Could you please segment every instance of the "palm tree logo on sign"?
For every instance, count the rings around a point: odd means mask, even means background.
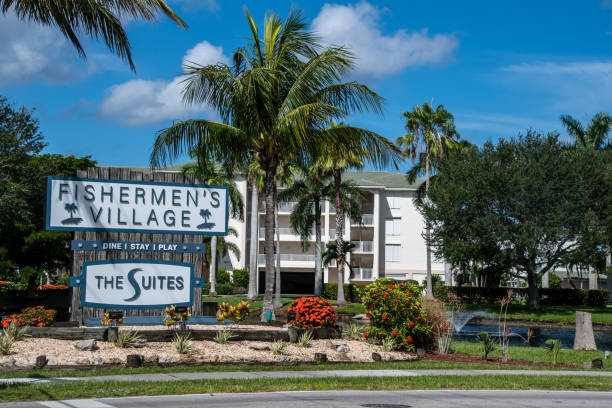
[[[78,217],[74,217],[74,215],[78,210],[78,206],[74,203],[66,203],[64,207],[64,208],[70,215],[70,217],[65,219],[61,221],[62,224],[67,225],[74,225],[78,224],[82,222],[82,218]]]
[[[204,219],[203,223],[198,225],[197,228],[200,229],[212,229],[215,225],[215,223],[209,223],[208,220],[212,215],[209,209],[201,209],[200,212],[200,216]]]

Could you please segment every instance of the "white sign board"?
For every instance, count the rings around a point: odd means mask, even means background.
[[[91,307],[129,309],[150,309],[161,308],[172,305],[192,305],[194,280],[192,264],[150,260],[105,260],[107,261],[84,262],[82,276],[71,278],[77,280],[77,286],[82,287],[81,298],[81,305]]]
[[[46,230],[100,231],[217,235],[226,235],[228,222],[228,190],[226,186],[109,180],[80,178],[47,177]]]

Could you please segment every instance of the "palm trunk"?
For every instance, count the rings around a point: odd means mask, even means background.
[[[251,206],[250,241],[249,279],[248,292],[247,296],[249,300],[254,300],[257,298],[258,262],[258,253],[259,241],[258,237],[259,227],[258,228],[259,209],[258,190],[255,181],[253,181],[252,186]]]
[[[322,296],[323,292],[323,284],[322,261],[322,247],[321,224],[321,216],[320,201],[317,197],[315,204],[315,281],[314,294],[317,296]]]
[[[274,318],[273,295],[273,291],[275,278],[274,271],[274,232],[275,204],[274,195],[276,167],[272,168],[269,167],[265,169],[265,174],[264,189],[266,210],[265,219],[265,240],[264,244],[266,265],[265,266],[265,289],[264,296],[261,319],[263,321],[267,320],[267,313],[272,312],[272,318]]]
[[[278,219],[278,205],[276,205],[275,218],[276,240],[276,252],[275,285],[275,293],[274,308],[281,308],[282,305],[281,300],[281,283],[280,250],[280,231]],[[277,202],[276,187],[275,189],[275,202]]]
[[[425,226],[426,255],[426,277],[427,281],[426,290],[426,299],[433,300],[434,298],[432,284],[431,258],[430,235],[430,224],[428,220],[425,220],[426,225]],[[430,153],[429,146],[427,146],[426,159],[426,200],[428,199],[428,195],[430,183]]]
[[[338,277],[337,304],[341,305],[346,303],[344,292],[344,257],[343,234],[344,215],[341,203],[341,196],[340,192],[341,182],[341,172],[340,168],[334,167],[333,171],[335,191],[336,219],[336,236],[337,258],[337,273]]]
[[[528,310],[539,310],[540,306],[538,288],[538,280],[535,267],[533,266],[527,270],[528,289],[527,294],[528,292]]]
[[[211,257],[209,277],[210,281],[210,290],[209,294],[213,296],[216,295],[216,285],[217,255],[217,242],[218,236],[211,236]]]

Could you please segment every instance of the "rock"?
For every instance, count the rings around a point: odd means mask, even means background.
[[[328,361],[327,355],[324,353],[315,353],[314,356],[314,361],[318,363],[324,363]]]
[[[98,349],[97,343],[95,339],[90,339],[86,340],[81,340],[74,344],[75,348],[76,348],[81,351],[93,351]]]
[[[145,339],[140,339],[135,341],[133,347],[136,348],[142,348],[146,346],[147,344],[147,340]]]
[[[374,352],[372,354],[372,360],[377,362],[382,360],[382,356],[378,353]]]
[[[77,364],[80,365],[89,365],[90,363],[90,362],[89,358],[79,358],[81,359],[77,359]]]
[[[253,350],[260,351],[270,351],[270,346],[269,346],[265,344],[257,343],[256,343],[249,345],[248,348]]]
[[[47,365],[48,361],[45,355],[41,355],[36,357],[35,362],[34,364],[35,368],[41,369],[45,367]]]
[[[345,343],[340,343],[335,346],[335,350],[339,353],[347,354],[350,350],[349,346]]]
[[[603,363],[602,359],[595,359],[591,361],[592,368],[596,368],[599,369],[603,368]]]
[[[71,360],[67,360],[64,365],[73,366],[79,364],[76,362],[78,361],[73,359]]]
[[[353,316],[352,319],[357,320],[369,320],[369,318],[367,318],[365,314],[360,314]]]
[[[3,367],[11,367],[15,366],[16,360],[11,358],[11,359],[4,360],[0,361],[0,366]]]
[[[426,357],[426,352],[424,348],[417,348],[416,351],[416,356],[420,359],[422,359]]]
[[[118,327],[109,327],[107,333],[107,341],[110,342],[117,342],[118,340]]]
[[[292,359],[288,356],[280,355],[281,356],[277,356],[277,361],[282,362],[287,362],[291,360]]]
[[[126,356],[126,367],[135,368],[140,367],[142,364],[143,360],[143,356],[138,354],[131,354]]]
[[[594,368],[592,366],[592,362],[584,362],[583,365],[583,369],[590,369]]]
[[[95,365],[103,365],[105,361],[104,358],[100,357],[94,357],[90,358],[90,364]]]

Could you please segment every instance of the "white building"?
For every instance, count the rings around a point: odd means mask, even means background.
[[[413,203],[418,184],[408,184],[404,173],[365,171],[348,171],[343,174],[343,180],[350,180],[363,191],[365,198],[362,208],[363,218],[361,224],[354,224],[349,219],[345,220],[344,240],[354,241],[356,248],[348,258],[354,273],[351,278],[347,267],[345,273],[345,283],[369,282],[380,277],[387,277],[399,279],[412,279],[422,282],[426,275],[426,251],[423,235],[425,222]],[[292,231],[289,221],[294,203],[281,203],[279,207],[280,247],[282,293],[311,293],[314,289],[314,232],[307,251],[303,252],[299,236]],[[245,221],[230,220],[229,225],[238,232],[238,237],[229,236],[225,239],[235,242],[240,249],[241,255],[239,259],[230,254],[222,258],[218,267],[230,270],[248,267],[250,240],[250,187],[245,180],[236,182],[247,206]],[[325,251],[325,244],[335,239],[335,207],[328,202],[322,204],[322,247]],[[259,291],[263,292],[263,280],[265,267],[264,242],[264,220],[265,210],[261,202],[259,213],[259,255]],[[324,282],[337,282],[338,275],[335,265],[324,268]],[[444,279],[445,271],[444,264],[437,262],[433,258],[432,273]]]

